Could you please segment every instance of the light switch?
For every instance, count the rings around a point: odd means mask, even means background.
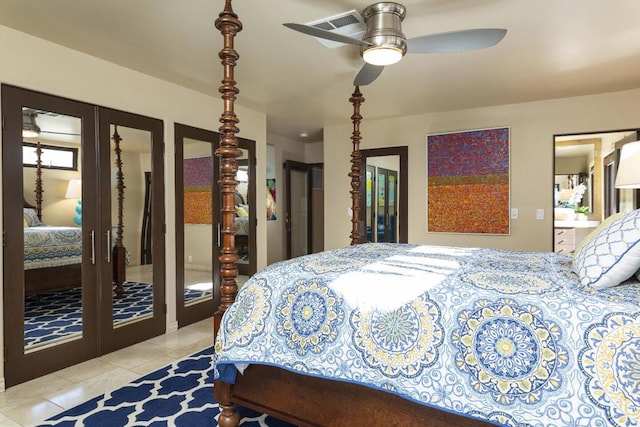
[[[518,215],[519,213],[517,208],[512,208],[511,211],[511,219],[518,219]]]
[[[544,220],[544,209],[537,209],[536,212],[536,219],[539,220]]]

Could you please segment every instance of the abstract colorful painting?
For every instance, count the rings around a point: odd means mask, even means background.
[[[213,165],[211,156],[200,157],[184,159],[184,223],[189,224],[212,224],[212,196],[213,174]]]
[[[269,221],[277,219],[276,199],[276,172],[275,168],[276,162],[276,156],[275,149],[272,145],[267,145],[266,185],[267,189],[266,195],[267,197],[267,220]]]
[[[277,220],[276,203],[276,179],[267,179],[267,220]]]
[[[428,232],[435,232],[503,234],[509,234],[509,174],[510,170],[509,149],[509,127],[497,128],[427,135],[428,213]]]

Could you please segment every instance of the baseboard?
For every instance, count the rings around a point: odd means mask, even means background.
[[[5,379],[4,377],[0,377],[0,392],[4,392],[6,390],[5,385]]]
[[[178,329],[178,322],[176,321],[171,321],[167,323],[166,333],[176,332]]]

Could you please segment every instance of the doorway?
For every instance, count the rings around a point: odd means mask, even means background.
[[[361,170],[365,171],[364,180],[361,180],[360,195],[360,214],[359,229],[361,242],[370,242],[407,243],[408,239],[408,146],[360,150],[362,156],[361,165]]]
[[[615,181],[621,148],[625,144],[638,139],[638,129],[563,135],[554,135],[554,180],[553,197],[554,209],[553,248],[554,252],[573,253],[585,237],[604,220],[615,213],[628,211],[637,208],[640,199],[637,190],[615,188]]]
[[[99,107],[89,104],[2,84],[3,134],[3,217],[7,243],[4,252],[4,293],[5,379],[8,387],[165,332],[163,265],[149,266],[144,278],[132,276],[139,263],[139,235],[142,213],[135,205],[137,188],[143,187],[142,170],[152,172],[153,220],[153,253],[155,259],[164,259],[163,210],[162,171],[162,121]]]
[[[284,162],[285,174],[286,200],[285,199],[286,255],[288,259],[322,251],[324,247],[324,201],[323,178],[323,163],[310,164],[287,160]]]

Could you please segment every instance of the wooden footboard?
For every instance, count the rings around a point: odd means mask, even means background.
[[[431,408],[402,398],[396,395],[366,387],[361,385],[306,376],[270,366],[252,365],[246,369],[245,374],[238,374],[236,383],[230,388],[228,384],[216,382],[214,388],[216,398],[220,403],[229,398],[232,403],[264,413],[299,426],[410,426],[439,427],[462,426],[468,427],[493,425],[482,421]],[[225,419],[223,410],[220,416],[219,426],[237,426],[234,421]]]
[[[60,290],[70,289],[81,286],[81,264],[75,264],[63,266],[25,270],[25,294],[29,295]]]

